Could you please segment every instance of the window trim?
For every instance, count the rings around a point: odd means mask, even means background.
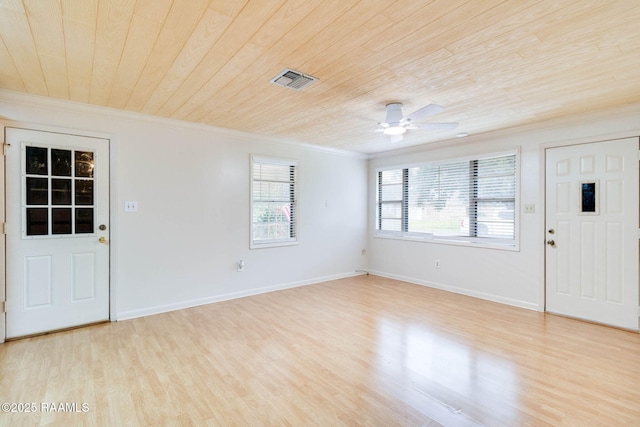
[[[378,238],[453,245],[514,251],[519,251],[520,219],[520,149],[518,149],[486,153],[462,157],[446,158],[440,160],[412,163],[392,164],[385,166],[381,166],[375,169],[375,180],[374,184],[375,192],[375,217],[373,237]],[[423,233],[404,231],[390,231],[380,230],[380,206],[379,199],[380,195],[379,180],[379,174],[384,171],[401,169],[406,170],[413,167],[434,166],[459,162],[466,162],[475,161],[514,154],[515,158],[514,235],[514,239],[506,241],[500,238],[461,236],[442,236],[431,233]],[[403,200],[406,196],[403,187]],[[403,201],[403,210],[405,205]]]
[[[250,249],[257,249],[298,245],[299,227],[299,220],[298,191],[299,182],[298,177],[298,160],[251,154],[250,159],[249,172],[250,184],[249,201],[250,207],[249,226],[249,233]],[[294,237],[283,239],[272,239],[261,241],[257,241],[253,239],[254,231],[253,215],[254,213],[254,201],[253,197],[254,191],[253,166],[257,163],[262,163],[274,165],[295,167],[294,180],[293,202],[294,206],[293,226],[295,230]]]

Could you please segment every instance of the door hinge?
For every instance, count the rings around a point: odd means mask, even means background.
[[[7,234],[7,226],[6,222],[3,222],[2,225],[2,234],[5,235]]]
[[[3,143],[2,146],[3,148],[2,152],[3,156],[7,156],[6,155],[7,148],[11,146],[11,144],[7,143]]]
[[[1,301],[0,304],[0,313],[6,313],[6,301]]]

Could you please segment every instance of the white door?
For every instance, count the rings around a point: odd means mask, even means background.
[[[639,154],[638,137],[618,140],[546,149],[546,311],[634,330],[639,328],[638,290],[639,186],[638,164]]]
[[[109,175],[109,140],[6,127],[6,142],[11,145],[6,149],[6,211],[7,235],[6,336],[12,338],[102,321],[109,319]]]

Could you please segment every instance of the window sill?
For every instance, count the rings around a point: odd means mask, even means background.
[[[257,243],[252,241],[250,244],[250,249],[258,249],[289,246],[294,246],[298,245],[298,240],[289,240],[287,241],[273,241],[263,242]]]
[[[475,239],[466,237],[446,236],[438,236],[418,234],[413,235],[409,234],[402,234],[384,233],[376,232],[373,238],[378,238],[426,243],[441,244],[479,248],[510,251],[519,251],[519,246],[517,242],[512,241],[506,242],[502,242],[497,239]]]

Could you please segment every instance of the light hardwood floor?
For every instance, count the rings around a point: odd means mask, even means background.
[[[552,426],[640,426],[640,334],[506,306],[374,276],[360,276],[142,318],[14,341],[0,346],[0,402],[37,403],[37,413],[0,413],[0,426],[60,425],[141,426],[179,425],[318,426],[348,425],[402,426]],[[42,403],[77,403],[77,413],[42,412]]]

